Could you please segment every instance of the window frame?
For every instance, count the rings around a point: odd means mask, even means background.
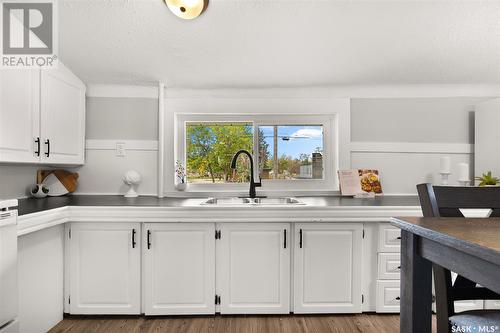
[[[341,159],[342,150],[339,131],[342,127],[339,113],[297,114],[299,113],[285,113],[261,114],[237,113],[232,114],[224,113],[181,113],[175,115],[176,129],[174,144],[174,150],[175,160],[179,160],[186,166],[186,123],[191,122],[213,122],[221,123],[248,122],[254,124],[253,139],[254,145],[252,153],[254,157],[254,177],[258,181],[259,164],[258,143],[258,126],[303,125],[309,126],[316,125],[323,125],[323,179],[295,179],[291,180],[277,179],[263,179],[259,193],[269,194],[282,193],[291,195],[295,193],[300,194],[307,192],[325,193],[338,192],[338,179],[336,175],[342,164]],[[229,184],[218,184],[189,184],[188,192],[226,192],[239,193],[248,191],[249,183]]]

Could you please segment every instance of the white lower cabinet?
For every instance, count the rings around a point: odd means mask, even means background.
[[[222,223],[217,225],[217,230],[220,230],[220,238],[217,242],[216,254],[217,258],[217,293],[220,298],[220,313],[225,314],[281,314],[290,313],[290,223]]]
[[[361,277],[363,223],[296,223],[295,228],[294,261],[294,313],[358,313],[362,311]]]
[[[144,275],[144,311],[146,315],[203,314],[215,314],[215,227],[213,223],[145,223],[143,231]]]
[[[400,280],[378,280],[377,283],[376,309],[376,313],[396,313],[400,311]]]
[[[290,223],[100,223],[77,222],[67,226],[65,309],[72,314],[129,314],[164,315],[227,314],[288,314],[292,309],[296,313],[358,313],[362,311],[362,277],[363,223],[296,223],[292,229]],[[291,274],[292,253],[294,257],[293,280]],[[291,294],[294,304],[291,308]],[[384,296],[386,302],[391,296]],[[392,291],[386,288],[385,293]]]
[[[140,223],[71,223],[68,236],[69,262],[69,309],[71,314],[141,314],[141,268]]]
[[[378,264],[376,286],[376,313],[398,313],[400,310],[400,300],[401,256],[401,230],[387,223],[379,223],[378,252],[377,256]]]

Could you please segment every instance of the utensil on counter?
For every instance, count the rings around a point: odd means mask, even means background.
[[[50,190],[45,184],[40,183],[35,185],[30,189],[30,193],[33,197],[38,198],[45,198],[49,194]]]

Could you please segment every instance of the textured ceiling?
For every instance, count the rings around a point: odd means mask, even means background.
[[[104,1],[100,0],[59,1],[60,51],[61,59],[88,83],[144,84],[162,80],[170,87],[195,88],[252,88],[336,85],[449,84],[500,84],[500,1],[392,1],[280,0],[211,0],[207,11],[197,20],[184,21],[174,16],[161,0]]]

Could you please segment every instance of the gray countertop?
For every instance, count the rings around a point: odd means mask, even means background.
[[[42,199],[28,198],[19,200],[18,205],[19,216],[67,206],[132,206],[155,207],[186,207],[189,199],[185,198],[159,198],[152,196],[143,196],[136,198],[127,198],[117,195],[71,195],[60,197],[51,197]],[[300,199],[310,207],[340,207],[344,206],[351,207],[420,207],[418,196],[381,196],[374,198],[358,199],[350,197],[329,196],[327,197],[300,197]]]

